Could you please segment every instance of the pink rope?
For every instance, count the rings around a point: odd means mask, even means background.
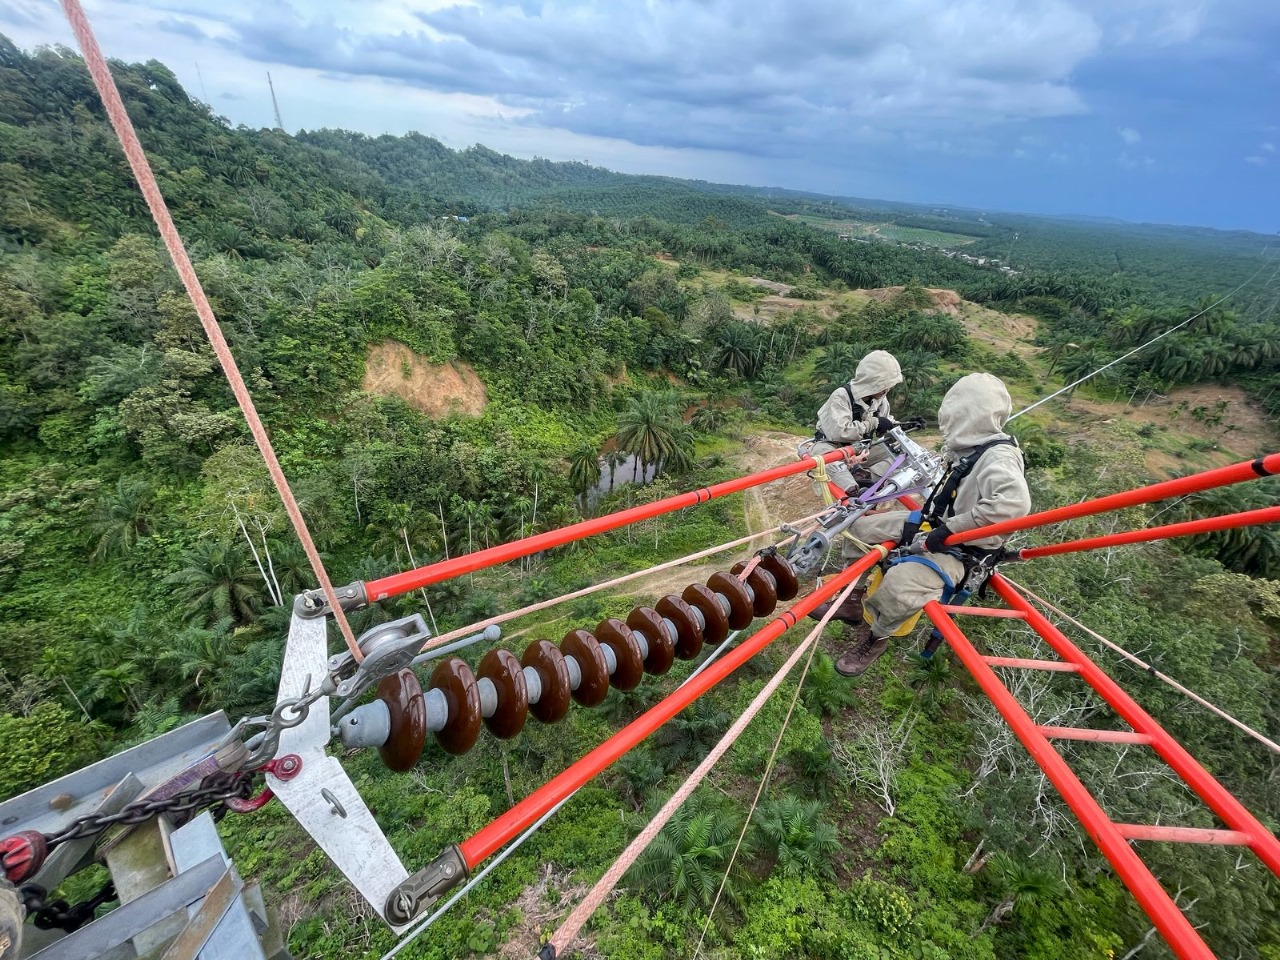
[[[1227,721],[1263,744],[1276,753],[1280,753],[1280,745],[1232,716],[1209,701],[1190,690],[1167,675],[1155,669],[1138,657],[1096,632],[1085,626],[1050,603],[1021,585],[1009,579],[1010,583],[1027,596],[1142,669],[1150,673],[1184,695]]]
[[[498,615],[429,639],[420,650],[423,652],[480,631],[491,625],[501,624],[525,615],[545,610],[565,602],[608,589],[732,549],[758,539],[771,536],[789,526],[794,526],[808,522],[820,516],[821,512],[798,520],[701,551],[566,594]],[[781,543],[788,543],[794,535]]]
[[[687,779],[609,868],[588,894],[562,923],[549,941],[559,957],[578,934],[582,927],[661,830],[738,738],[787,676],[807,650],[813,647],[836,609],[856,587],[852,582],[834,601],[818,623],[793,651],[789,657]],[[785,730],[796,702],[794,698],[783,724]]]
[[[183,283],[252,434],[296,533],[353,657],[358,663],[363,657],[294,497],[232,354],[192,265],[91,27],[78,0],[61,0],[64,11],[78,41],[109,118],[174,265]]]

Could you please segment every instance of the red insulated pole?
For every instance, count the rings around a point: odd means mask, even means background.
[[[1138,529],[1116,534],[1021,549],[1017,554],[1017,559],[1025,560],[1135,543],[1208,533],[1234,528],[1280,522],[1280,506],[1261,509],[1173,524],[1159,527]]]
[[[1112,821],[976,649],[939,603],[934,601],[925,605],[925,612],[961,661],[1071,809],[1180,960],[1214,960],[1214,956],[1197,932]]]
[[[775,640],[821,603],[835,595],[881,560],[882,550],[873,550],[838,574],[820,588],[797,601],[792,607],[675,691],[458,846],[469,871],[473,869],[562,800],[602,772],[704,693],[726,678],[740,666]]]
[[[370,602],[376,602],[465,574],[513,560],[641,521],[669,513],[803,472],[817,465],[814,457],[807,457],[796,462],[607,515],[390,576],[367,582],[364,590]],[[846,457],[847,450],[842,448],[821,455],[822,460],[828,463]]]
[[[1096,514],[1204,491],[1210,489],[1280,474],[1280,452],[1267,456],[1116,494],[989,525],[949,536],[945,545],[958,545],[972,540],[1001,535]]]
[[[996,573],[991,580],[992,587],[1011,608],[1023,612],[1027,622],[1054,650],[1062,660],[1079,666],[1078,674],[1137,732],[1151,737],[1151,746],[1159,755],[1230,829],[1251,836],[1250,847],[1275,875],[1280,876],[1280,841],[1260,822],[1107,674],[1091,660],[1003,577]]]

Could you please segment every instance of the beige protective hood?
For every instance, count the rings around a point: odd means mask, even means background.
[[[947,448],[960,455],[990,440],[1007,435],[1003,429],[1012,411],[1011,397],[1001,379],[986,373],[973,373],[962,378],[951,387],[942,400],[938,414],[940,430]]]
[[[899,362],[891,353],[883,350],[875,350],[864,356],[857,366],[855,376],[849,385],[854,397],[860,400],[873,396],[902,382],[903,378]]]

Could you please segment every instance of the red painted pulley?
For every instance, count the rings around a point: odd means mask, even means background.
[[[49,851],[47,839],[42,833],[32,830],[25,830],[0,840],[0,866],[3,870],[3,878],[14,884],[20,884],[30,879],[39,871],[46,861]]]

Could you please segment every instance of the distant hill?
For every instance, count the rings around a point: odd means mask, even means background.
[[[1236,306],[1260,317],[1276,307],[1273,280],[1258,257],[1271,241],[1262,235],[1191,227],[1124,223],[1084,217],[1045,217],[851,197],[835,197],[798,190],[618,173],[585,163],[517,159],[481,146],[456,151],[423,134],[371,137],[343,130],[302,131],[295,138],[274,130],[233,129],[186,93],[168,68],[153,62],[120,69],[119,82],[130,106],[146,117],[139,133],[158,159],[157,172],[180,220],[209,248],[254,256],[287,247],[289,240],[351,234],[365,209],[392,223],[408,224],[440,216],[529,209],[628,218],[647,216],[685,226],[718,224],[737,229],[777,229],[777,214],[804,216],[808,229],[851,221],[900,227],[879,238],[923,251],[963,236],[967,255],[999,260],[1021,272],[1045,272],[1108,280],[1152,303],[1179,305],[1209,294],[1222,294],[1252,277],[1257,281]],[[146,216],[119,154],[92,121],[101,121],[101,108],[78,58],[48,49],[28,56],[0,36],[0,162],[8,189],[0,197],[0,234],[17,243],[56,237],[68,243],[83,224],[110,238],[140,227]],[[931,243],[914,243],[919,230],[936,234]],[[71,185],[94,182],[91,192]]]

